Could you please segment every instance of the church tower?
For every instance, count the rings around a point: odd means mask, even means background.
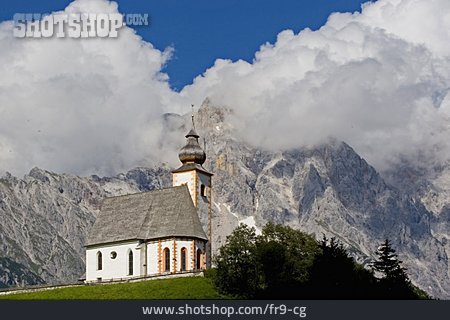
[[[209,172],[202,166],[206,159],[206,155],[204,151],[200,146],[198,140],[199,136],[195,130],[194,117],[192,114],[192,127],[186,136],[186,145],[179,151],[179,158],[182,163],[180,167],[172,171],[173,186],[187,185],[195,207],[197,208],[197,212],[204,231],[208,238],[208,241],[204,250],[207,268],[211,267],[211,252],[212,230],[212,217],[211,178],[213,174]]]

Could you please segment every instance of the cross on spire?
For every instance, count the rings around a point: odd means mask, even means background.
[[[195,131],[194,115],[194,104],[191,104],[192,116],[191,114],[192,122],[192,127]]]

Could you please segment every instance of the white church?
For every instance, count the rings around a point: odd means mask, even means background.
[[[103,203],[99,214],[88,236],[86,247],[86,282],[96,282],[159,275],[170,275],[203,270],[211,265],[211,241],[212,237],[211,214],[211,173],[202,167],[207,157],[198,142],[198,136],[194,128],[194,122],[192,117],[192,128],[186,136],[187,142],[178,155],[183,165],[172,171],[173,187],[153,191],[106,198]]]

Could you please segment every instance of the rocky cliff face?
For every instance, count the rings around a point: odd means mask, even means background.
[[[13,276],[14,272],[9,271],[8,264],[0,264],[1,271],[6,274],[0,280],[9,285],[17,285],[37,283],[60,283],[76,281],[84,272],[84,248],[85,240],[98,212],[102,200],[105,196],[125,194],[158,188],[168,183],[167,169],[136,169],[112,178],[100,178],[96,176],[84,177],[62,174],[58,174],[35,168],[21,180],[7,174],[0,181],[0,257],[8,258],[12,261],[20,265],[20,273],[22,277]]]
[[[414,177],[409,166],[381,175],[344,142],[332,141],[316,147],[274,152],[255,148],[236,139],[227,118],[231,115],[226,109],[213,107],[206,101],[197,114],[197,130],[206,143],[207,160],[206,167],[213,172],[214,230],[213,247],[217,249],[234,227],[242,222],[260,229],[268,221],[286,224],[317,236],[338,237],[361,262],[366,263],[372,259],[377,245],[387,238],[392,240],[407,268],[412,281],[436,297],[450,298],[449,256],[450,209],[450,170],[443,169],[433,177],[418,171]],[[45,282],[56,283],[76,280],[84,271],[84,242],[104,196],[151,190],[170,185],[170,169],[164,166],[152,168],[138,168],[111,178],[83,177],[53,173],[35,168],[21,180],[6,174],[0,182],[0,255],[19,265],[12,268],[0,263],[0,267],[7,276],[0,279],[6,285]],[[168,115],[164,118],[169,128],[180,130],[180,135],[186,131],[186,119],[176,115]]]

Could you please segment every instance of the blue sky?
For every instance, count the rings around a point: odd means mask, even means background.
[[[172,58],[163,71],[169,75],[171,88],[179,90],[212,65],[215,59],[222,58],[234,60],[241,59],[251,62],[260,45],[266,42],[274,42],[277,34],[284,29],[291,29],[297,32],[307,27],[314,30],[320,28],[325,22],[331,12],[350,12],[359,11],[364,0],[279,0],[275,1],[261,0],[236,0],[218,1],[202,0],[122,1],[118,0],[119,10],[124,13],[148,13],[150,18],[150,25],[136,28],[137,32],[146,40],[151,42],[155,47],[161,50],[168,46],[172,46],[175,50]],[[38,1],[17,0],[13,1],[2,1],[0,8],[0,20],[11,20],[14,13],[45,13],[63,9],[71,1],[63,0],[44,0]]]
[[[21,174],[36,166],[61,172],[108,175],[124,171],[145,161],[152,163],[176,161],[180,135],[169,136],[160,116],[165,113],[188,113],[192,104],[199,107],[207,96],[214,106],[227,106],[235,115],[232,125],[238,138],[258,147],[275,150],[315,145],[332,137],[346,142],[378,169],[383,170],[404,159],[449,159],[450,111],[450,0],[381,0],[367,3],[360,14],[362,0],[237,1],[233,0],[218,2],[200,0],[118,1],[120,13],[149,13],[151,25],[137,28],[136,32],[155,47],[146,46],[127,28],[116,41],[87,40],[47,41],[14,39],[11,24],[0,24],[0,168]],[[71,2],[67,0],[39,1],[11,0],[0,4],[0,20],[11,20],[15,13],[46,13],[63,10]],[[85,12],[89,10],[115,12],[104,0],[77,0],[76,7]],[[165,48],[174,48],[172,58],[167,60]],[[170,82],[160,75],[161,70],[169,75]],[[253,61],[256,52],[259,60]]]

